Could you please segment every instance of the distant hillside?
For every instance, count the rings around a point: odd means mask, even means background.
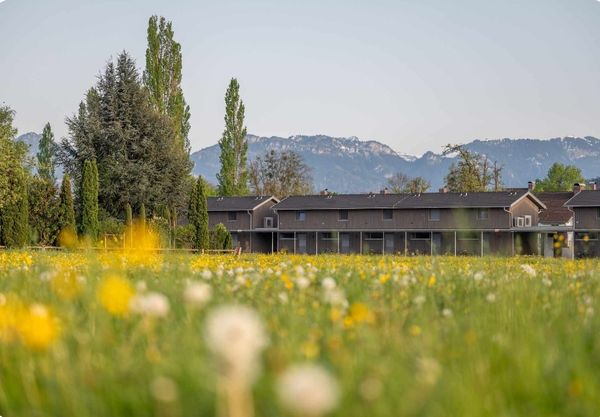
[[[326,188],[338,192],[355,192],[376,191],[385,185],[386,179],[395,172],[403,172],[412,176],[423,176],[431,182],[434,190],[443,185],[443,180],[453,160],[431,151],[419,157],[403,155],[376,141],[361,141],[355,137],[347,138],[336,138],[322,135],[314,136],[294,136],[289,138],[273,137],[258,137],[249,135],[249,160],[253,159],[267,150],[292,150],[300,154],[313,170],[313,177],[316,190]],[[530,180],[544,177],[552,163],[557,162],[575,165],[582,169],[584,175],[589,178],[600,176],[600,140],[592,137],[579,138],[569,137],[546,140],[526,139],[476,140],[466,144],[467,148],[486,155],[504,166],[503,177],[506,186],[514,187],[523,186]],[[191,154],[195,165],[193,174],[201,174],[212,182],[216,182],[216,174],[219,168],[219,149],[217,144]]]
[[[385,186],[386,178],[399,171],[412,176],[423,176],[431,182],[434,190],[443,185],[443,179],[454,159],[442,156],[437,152],[430,151],[419,157],[402,154],[377,141],[362,141],[355,137],[339,138],[322,135],[313,136],[271,137],[260,137],[248,135],[249,161],[268,150],[291,150],[300,154],[311,168],[316,190],[326,188],[340,193],[376,191]],[[579,166],[586,178],[600,177],[600,139],[592,137],[567,137],[546,140],[529,139],[476,140],[466,144],[468,149],[486,155],[504,166],[503,179],[507,187],[523,187],[531,179],[544,178],[551,163],[558,162]],[[194,175],[200,174],[216,184],[216,174],[219,169],[219,148],[217,144],[193,153],[191,157],[194,163]],[[33,157],[37,152],[41,135],[31,131],[17,138],[28,144]]]

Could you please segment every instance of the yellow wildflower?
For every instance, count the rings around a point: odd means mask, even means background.
[[[125,316],[129,311],[130,302],[134,294],[134,290],[129,281],[119,276],[113,275],[104,279],[98,288],[97,297],[102,306],[110,313],[116,316]]]

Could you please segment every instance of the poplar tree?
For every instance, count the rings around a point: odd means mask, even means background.
[[[239,82],[234,78],[232,78],[225,96],[225,129],[219,142],[220,152],[220,160],[221,166],[220,171],[217,175],[219,195],[226,196],[244,195],[248,193],[247,152],[248,146],[246,138],[247,129],[244,125],[245,108],[239,94]]]
[[[193,244],[196,249],[208,249],[210,243],[209,236],[208,219],[207,202],[205,188],[205,183],[202,177],[200,175],[192,188],[190,196],[189,218],[190,222],[194,227],[194,231]]]
[[[15,141],[17,130],[12,125],[15,112],[7,106],[0,106],[0,209],[6,206],[19,201],[21,195],[18,191],[24,176],[26,174],[24,168],[25,160],[27,153],[27,147],[24,143]]]
[[[24,172],[14,183],[15,187],[13,191],[15,195],[15,200],[3,207],[0,213],[0,240],[3,245],[10,247],[23,247],[29,242],[29,213],[28,200],[27,179]]]
[[[71,181],[69,175],[65,174],[63,177],[60,190],[59,199],[60,226],[61,230],[68,233],[73,236],[76,234],[76,225],[72,191],[71,190]]]
[[[54,141],[54,135],[50,125],[48,122],[44,127],[39,146],[39,150],[37,154],[38,175],[42,178],[54,184],[56,180],[55,175],[56,151],[57,147]]]
[[[98,181],[98,172],[96,162],[95,160],[86,160],[84,164],[82,183],[80,188],[81,196],[82,208],[80,229],[81,233],[94,241],[97,239],[99,227],[98,214],[98,192],[99,188]]]
[[[149,94],[150,101],[155,110],[170,120],[173,135],[169,143],[170,162],[165,177],[170,180],[166,201],[169,215],[164,217],[168,220],[169,228],[169,244],[174,245],[175,230],[177,225],[178,209],[183,208],[186,197],[185,181],[191,172],[192,164],[189,157],[190,153],[190,147],[188,135],[190,128],[190,108],[186,103],[181,85],[182,77],[182,60],[181,45],[175,41],[172,23],[163,17],[153,16],[149,18],[147,34],[146,64],[142,79]]]

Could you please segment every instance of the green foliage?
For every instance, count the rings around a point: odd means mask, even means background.
[[[564,165],[560,163],[554,163],[549,169],[545,179],[536,181],[536,185],[535,190],[538,191],[552,192],[565,191],[570,191],[575,183],[585,184],[585,180],[580,169],[573,165]]]
[[[244,125],[245,109],[244,105],[239,96],[239,83],[234,77],[230,82],[225,98],[226,110],[224,119],[225,121],[225,129],[219,142],[220,152],[220,160],[221,166],[220,171],[217,175],[218,183],[218,191],[220,195],[225,196],[246,195],[248,191],[247,154],[248,145],[246,139],[246,128]]]
[[[132,208],[130,204],[128,202],[125,207],[125,222],[126,226],[130,227],[133,223],[133,219]]]
[[[82,183],[80,187],[82,207],[81,213],[80,232],[89,238],[93,241],[97,239],[99,230],[99,224],[98,215],[99,211],[98,200],[99,187],[97,166],[95,160],[86,160],[84,163]]]
[[[25,175],[21,175],[13,181],[14,188],[11,191],[16,198],[4,206],[0,211],[0,243],[5,246],[10,247],[24,247],[29,241],[29,206],[28,201],[27,178]]]
[[[32,237],[32,241],[37,244],[46,246],[55,244],[61,229],[61,201],[58,195],[56,187],[50,179],[38,175],[33,177],[29,184],[29,221]]]
[[[470,151],[461,145],[449,145],[444,148],[443,155],[458,154],[458,162],[452,164],[445,179],[449,192],[476,192],[487,191],[491,183],[494,190],[499,190],[501,183],[501,174],[502,168],[496,162],[492,162],[486,157]]]
[[[190,195],[190,205],[189,207],[188,216],[190,223],[194,228],[194,236],[193,240],[194,248],[199,249],[208,249],[210,242],[208,223],[207,201],[205,191],[205,181],[200,175],[195,183]]]
[[[211,248],[218,250],[228,249],[232,249],[232,237],[226,226],[219,222],[211,232]]]
[[[142,203],[140,207],[139,216],[139,220],[142,226],[142,229],[145,230],[146,223],[147,219],[146,208],[144,203]]]
[[[59,223],[60,231],[64,231],[72,236],[76,236],[76,224],[73,197],[71,189],[71,181],[69,175],[65,174],[63,177],[59,197]]]
[[[422,193],[426,192],[432,186],[426,179],[420,176],[412,178],[403,173],[398,172],[388,179],[388,183],[387,184],[391,193],[401,194],[402,193]]]
[[[20,142],[14,141],[17,131],[12,125],[15,112],[6,106],[0,106],[0,209],[7,205],[19,202],[22,197],[21,188],[27,174],[25,166],[27,151],[27,146]]]
[[[299,195],[310,194],[312,190],[312,183],[311,170],[304,162],[301,156],[294,152],[290,151],[285,151],[279,152],[272,150],[266,152],[263,156],[259,156],[249,165],[248,174],[249,181],[252,192],[258,195],[272,195],[281,198],[291,195]]]
[[[189,225],[178,226],[175,231],[176,241],[176,247],[186,249],[192,249],[196,246],[194,242],[196,235],[195,233],[196,229],[192,224],[187,224]]]
[[[48,122],[43,129],[42,137],[39,144],[39,150],[37,154],[37,161],[38,175],[42,178],[54,184],[56,180],[55,175],[55,169],[57,145],[54,141],[54,135]]]
[[[112,217],[108,217],[102,219],[99,223],[99,236],[110,235],[117,235],[119,236],[123,234],[125,230],[125,226],[122,221],[116,218]]]
[[[113,217],[122,217],[124,204],[129,203],[135,208],[145,203],[150,213],[162,206],[185,207],[185,182],[191,170],[191,163],[187,157],[181,157],[182,151],[175,146],[175,135],[170,118],[159,112],[151,102],[147,88],[142,84],[133,59],[125,52],[118,56],[116,63],[109,62],[94,88],[89,90],[85,102],[81,103],[78,114],[67,119],[70,137],[61,144],[61,159],[67,171],[80,185],[83,163],[87,159],[96,159],[99,173],[99,205]]]

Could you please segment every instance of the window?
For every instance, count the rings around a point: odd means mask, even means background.
[[[438,209],[430,209],[429,212],[429,220],[432,221],[439,221],[440,219],[440,210]]]
[[[369,232],[365,233],[365,240],[383,240],[383,233],[375,232]]]
[[[392,220],[393,218],[393,210],[389,209],[384,209],[383,212],[383,220]]]
[[[280,240],[294,240],[294,233],[281,233],[280,236]]]
[[[477,212],[477,219],[480,220],[487,220],[489,217],[489,209],[487,208],[479,208]]]
[[[236,221],[237,219],[237,212],[233,211],[229,211],[231,212],[228,212],[228,221]]]
[[[430,234],[429,232],[414,232],[409,235],[410,240],[430,240],[431,235]]]
[[[296,211],[296,220],[299,221],[305,221],[305,211]]]
[[[348,214],[349,216],[348,210],[339,210],[339,220],[342,221],[347,221],[348,219]]]

